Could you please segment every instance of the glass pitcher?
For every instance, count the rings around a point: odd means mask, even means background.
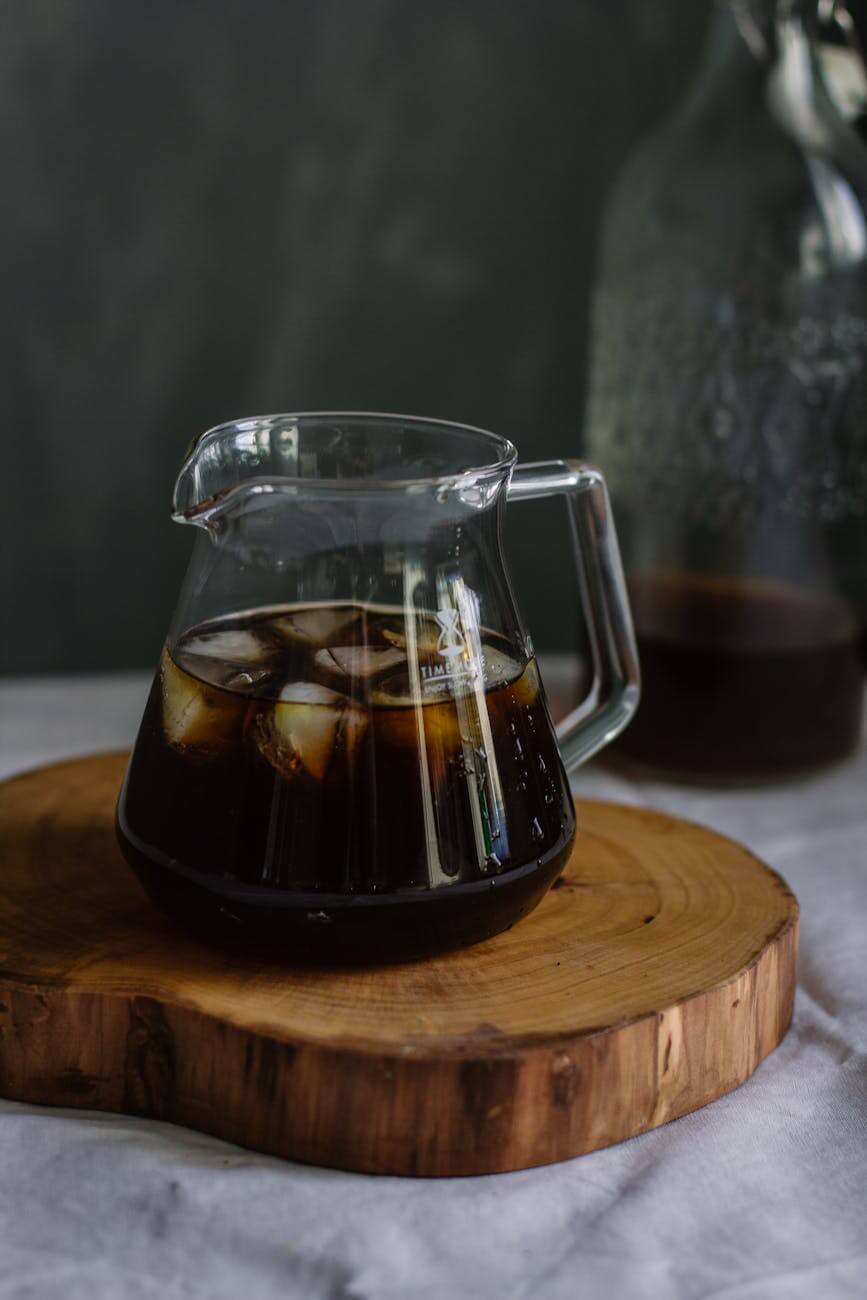
[[[120,795],[116,822],[122,850],[156,904],[203,937],[268,945],[292,960],[401,960],[479,940],[507,927],[535,906],[566,862],[576,827],[567,774],[624,728],[637,706],[639,669],[606,487],[598,471],[574,461],[516,466],[516,451],[507,439],[466,426],[386,415],[304,414],[248,418],[210,429],[193,446],[175,483],[174,520],[197,526],[198,538]],[[532,647],[516,609],[500,542],[505,502],[557,494],[567,497],[595,669],[595,688],[554,734]]]

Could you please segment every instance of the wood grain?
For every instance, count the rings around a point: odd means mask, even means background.
[[[179,934],[151,907],[115,846],[112,816],[126,756],[102,755],[32,772],[0,785],[0,1092],[10,1098],[160,1117],[279,1155],[353,1170],[414,1175],[478,1174],[544,1164],[605,1146],[685,1114],[739,1085],[781,1040],[792,1018],[799,906],[782,880],[740,845],[696,825],[648,810],[580,801],[579,832],[570,864],[537,910],[514,929],[482,944],[421,963],[365,970],[291,968],[209,948]]]

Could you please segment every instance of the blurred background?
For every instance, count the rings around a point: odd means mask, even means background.
[[[188,554],[191,536],[168,521],[172,482],[191,437],[215,423],[241,414],[310,409],[394,410],[480,424],[514,439],[524,460],[576,454],[582,449],[588,322],[597,234],[603,203],[626,153],[677,103],[694,72],[710,5],[694,0],[549,0],[540,6],[518,1],[316,0],[119,5],[103,0],[35,0],[0,8],[0,141],[6,200],[0,209],[4,401],[0,560],[5,611],[0,674],[148,667],[156,660]],[[578,632],[566,584],[573,582],[564,514],[528,505],[511,514],[508,543],[522,610],[541,650],[569,650]]]

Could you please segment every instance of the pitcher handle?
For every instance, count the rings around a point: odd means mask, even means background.
[[[560,494],[566,497],[594,672],[593,686],[587,697],[557,726],[557,736],[566,770],[573,770],[617,736],[634,715],[640,697],[640,676],[637,651],[615,528],[605,481],[598,469],[575,459],[519,464],[514,469],[508,491],[508,500],[526,500]]]

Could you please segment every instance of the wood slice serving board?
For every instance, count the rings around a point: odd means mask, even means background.
[[[571,863],[536,911],[507,934],[428,962],[373,969],[300,969],[213,950],[176,932],[149,904],[115,846],[112,815],[126,757],[105,754],[36,771],[0,784],[0,1094],[20,1100],[127,1112],[169,1120],[282,1156],[359,1171],[422,1175],[479,1174],[553,1162],[627,1138],[699,1107],[743,1082],[785,1034],[793,1010],[799,905],[781,879],[742,847],[701,827],[651,811],[580,801],[579,832]]]

